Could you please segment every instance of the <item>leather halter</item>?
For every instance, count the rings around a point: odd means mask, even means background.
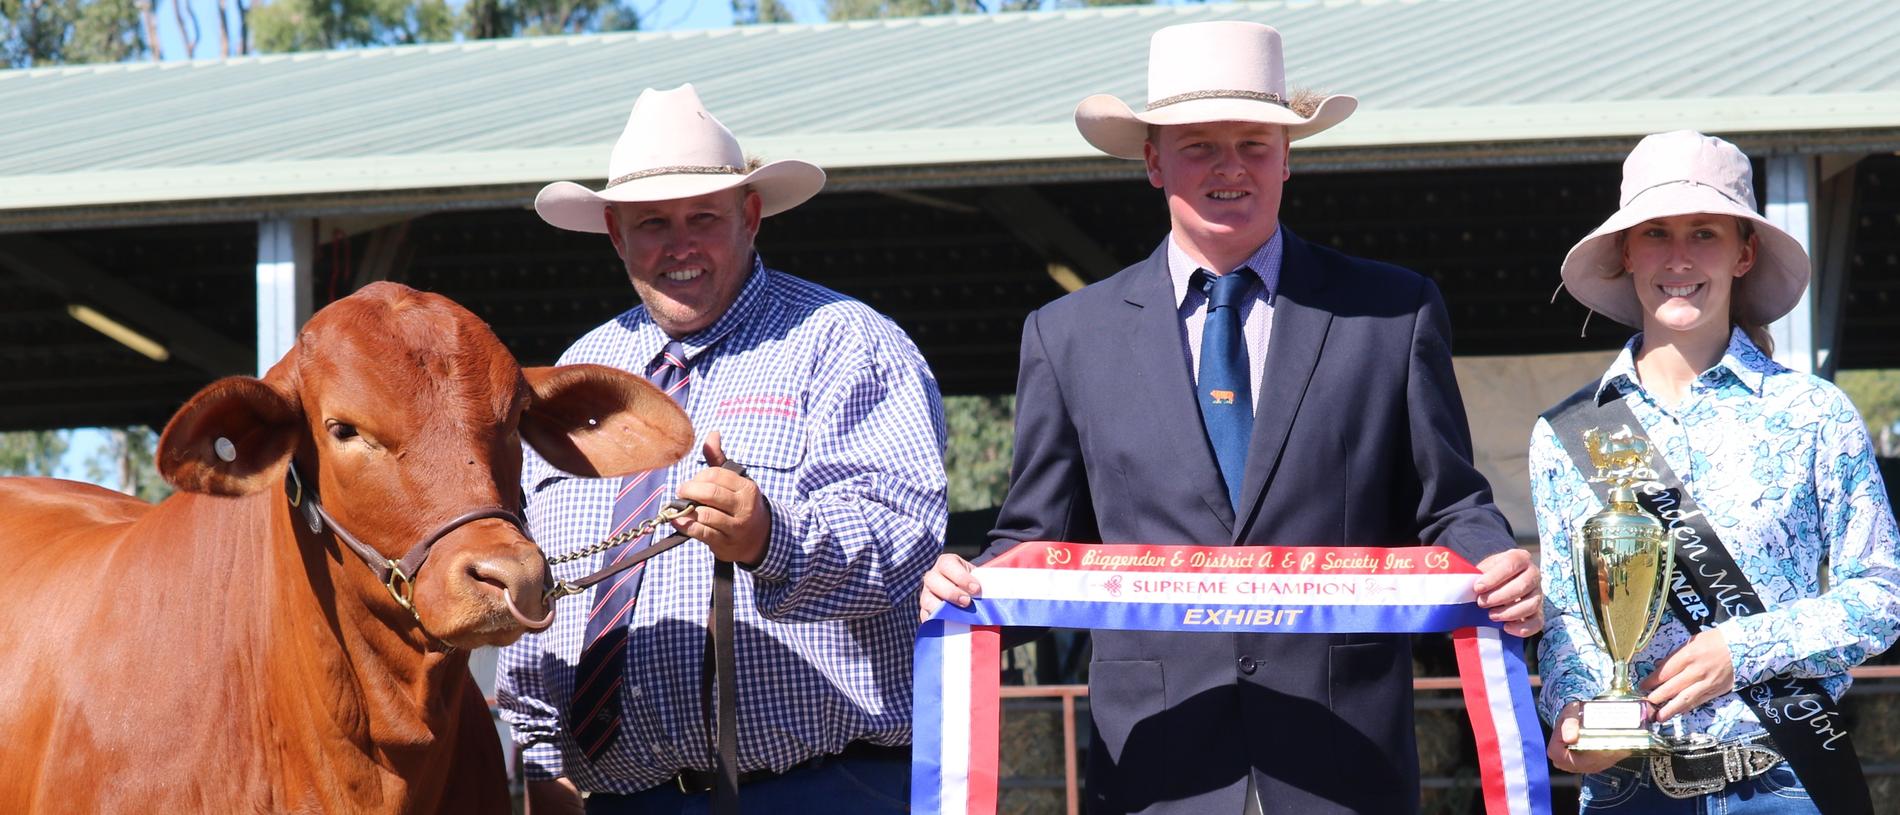
[[[313,533],[322,533],[326,524],[339,539],[367,565],[398,604],[410,612],[430,640],[440,641],[423,626],[413,602],[415,577],[437,542],[466,524],[485,519],[501,519],[520,529],[522,524],[514,513],[496,506],[475,509],[459,515],[420,540],[399,560],[387,558],[339,524],[322,505],[314,484],[306,487],[293,460],[287,469],[285,488],[290,505],[302,511],[306,522]]]

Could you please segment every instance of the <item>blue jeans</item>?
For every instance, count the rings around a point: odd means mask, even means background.
[[[1613,813],[1632,815],[1819,815],[1801,781],[1785,761],[1763,774],[1744,781],[1730,784],[1720,791],[1688,799],[1671,798],[1656,788],[1646,766],[1640,772],[1622,765],[1614,766],[1601,773],[1585,775],[1579,805],[1580,815],[1595,813]]]
[[[777,815],[835,815],[839,813],[908,813],[910,764],[905,760],[835,757],[758,782],[743,785],[738,789],[742,813],[773,813]],[[709,811],[710,793],[684,794],[671,782],[629,796],[596,794],[587,798],[587,815],[701,815]]]

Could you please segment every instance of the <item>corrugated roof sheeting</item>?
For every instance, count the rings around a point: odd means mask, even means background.
[[[1201,20],[1248,19],[1271,23],[1285,34],[1289,74],[1295,84],[1361,97],[1357,119],[1302,144],[1311,148],[1523,139],[1597,138],[1686,125],[1718,130],[1900,127],[1900,65],[1886,45],[1900,34],[1900,4],[1885,0],[1715,0],[1552,2],[1517,0],[1333,0],[1134,8],[511,40],[246,58],[222,62],[135,64],[0,72],[0,209],[511,183],[596,176],[638,90],[693,81],[721,119],[759,152],[808,154],[839,168],[1094,157],[1069,124],[1074,104],[1089,93],[1110,92],[1138,102],[1145,94],[1146,38],[1159,26]]]

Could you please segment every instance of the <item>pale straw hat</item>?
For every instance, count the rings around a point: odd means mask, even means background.
[[[1734,296],[1738,299],[1743,321],[1764,326],[1791,311],[1798,302],[1810,278],[1810,258],[1798,240],[1757,213],[1749,159],[1732,143],[1692,131],[1681,130],[1646,136],[1624,161],[1619,210],[1571,249],[1564,260],[1561,273],[1564,286],[1584,306],[1626,325],[1641,328],[1643,311],[1632,281],[1626,273],[1616,235],[1655,218],[1702,213],[1734,216],[1751,222],[1760,243],[1752,269],[1735,282]]]
[[[1148,69],[1148,103],[1140,113],[1113,95],[1098,94],[1081,101],[1074,114],[1077,127],[1088,142],[1111,156],[1141,160],[1148,126],[1219,122],[1257,122],[1286,125],[1291,140],[1313,135],[1346,119],[1356,107],[1356,98],[1343,95],[1327,96],[1309,118],[1294,112],[1286,87],[1280,34],[1271,26],[1238,20],[1171,25],[1157,31],[1151,36]]]
[[[557,182],[544,187],[535,198],[535,211],[552,226],[575,231],[605,233],[604,206],[614,202],[649,202],[691,198],[748,184],[760,195],[763,216],[770,216],[792,208],[814,196],[825,184],[825,172],[811,163],[795,160],[774,161],[747,172],[747,160],[735,136],[707,111],[691,83],[672,90],[646,89],[637,99],[626,126],[610,153],[606,187],[598,193],[574,182]]]

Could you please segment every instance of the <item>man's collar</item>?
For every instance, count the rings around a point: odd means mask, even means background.
[[[1259,247],[1240,265],[1252,269],[1262,280],[1265,299],[1271,303],[1278,287],[1278,280],[1284,254],[1284,229],[1277,227],[1271,237]],[[1188,256],[1175,240],[1171,232],[1164,243],[1174,303],[1178,308],[1187,298],[1191,276],[1202,267]],[[1224,269],[1221,273],[1231,273],[1233,269]]]
[[[1732,379],[1757,396],[1763,394],[1766,376],[1790,370],[1775,362],[1760,350],[1739,327],[1732,327],[1728,343],[1721,358],[1708,370],[1699,375],[1698,380],[1712,384],[1726,377]],[[1641,349],[1643,336],[1639,333],[1630,339],[1599,381],[1597,392],[1601,397],[1603,390],[1613,385],[1632,391],[1642,389],[1634,364],[1634,355]]]

